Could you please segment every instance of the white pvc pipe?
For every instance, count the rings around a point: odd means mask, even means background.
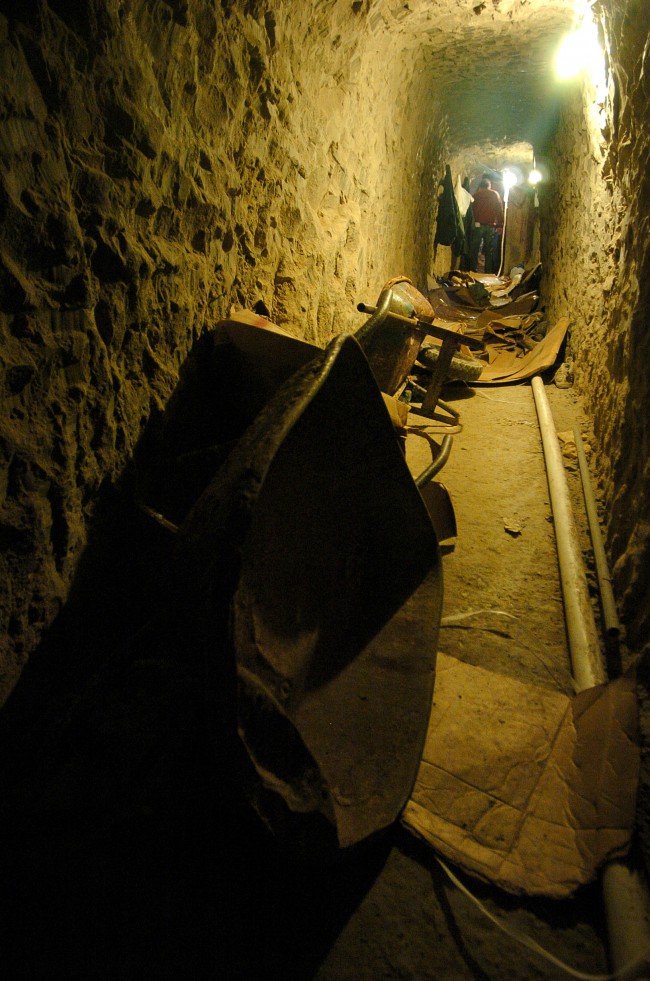
[[[542,379],[538,376],[532,379],[532,386],[542,439],[555,531],[572,671],[577,691],[603,683],[607,680],[600,647],[600,642],[592,608],[576,526],[574,521],[562,457]]]
[[[650,941],[650,907],[646,878],[640,870],[620,861],[613,861],[604,866],[601,883],[611,962],[616,971],[622,971],[628,965],[640,962],[637,967],[623,973],[624,981],[648,981],[650,977],[649,953]]]
[[[607,679],[592,607],[590,602],[581,551],[573,517],[563,461],[552,417],[541,378],[533,377],[532,386],[542,439],[554,523],[572,669],[576,688],[580,691],[602,683]],[[616,973],[633,963],[641,962],[638,967],[623,975],[630,981],[650,981],[650,965],[645,959],[650,955],[650,903],[645,877],[640,871],[621,861],[613,861],[604,866],[601,883],[611,961]]]

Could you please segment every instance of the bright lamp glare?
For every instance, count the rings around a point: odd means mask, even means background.
[[[504,202],[508,201],[510,189],[519,182],[517,175],[508,169],[504,169],[502,173],[502,178],[504,190]]]
[[[572,32],[564,37],[557,52],[555,64],[557,77],[562,80],[574,77],[581,71],[583,66],[581,61],[580,40],[580,32]]]
[[[528,180],[529,183],[534,186],[538,184],[542,181],[543,177],[541,172],[537,169],[534,169],[529,173]]]
[[[555,67],[558,78],[563,80],[575,77],[583,71],[587,71],[595,84],[603,70],[604,56],[599,44],[597,28],[593,21],[588,16],[578,29],[565,36],[561,43],[556,56]]]

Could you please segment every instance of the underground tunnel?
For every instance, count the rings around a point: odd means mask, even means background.
[[[358,303],[375,304],[386,282],[402,275],[428,298],[455,266],[452,249],[436,235],[446,168],[474,190],[485,172],[501,190],[504,172],[514,173],[520,188],[535,169],[535,223],[527,254],[502,252],[504,272],[525,262],[539,263],[539,302],[550,325],[568,317],[569,329],[559,358],[572,366],[573,388],[560,392],[549,369],[542,378],[566,429],[575,411],[589,437],[589,466],[622,634],[618,675],[635,678],[640,720],[640,772],[631,855],[642,874],[649,858],[648,657],[650,634],[650,342],[648,6],[646,0],[91,0],[0,0],[0,182],[1,550],[0,765],[5,977],[12,978],[387,978],[558,978],[563,972],[512,937],[529,936],[590,977],[615,967],[598,876],[562,901],[512,894],[466,874],[463,883],[510,932],[500,932],[446,876],[425,846],[399,826],[322,865],[279,849],[239,791],[227,736],[235,695],[200,653],[231,616],[224,599],[232,572],[211,568],[220,589],[204,583],[170,544],[194,500],[251,422],[249,379],[233,377],[214,340],[216,327],[242,310],[261,314],[302,346],[327,351],[365,323]],[[466,391],[460,410],[473,454],[488,445],[497,473],[506,431],[531,434],[536,423],[529,383]],[[467,589],[524,564],[477,538],[473,571],[454,595],[456,558],[443,555],[445,612],[459,612]],[[289,468],[299,513],[329,506],[317,468],[337,461],[294,433],[309,458],[313,483],[301,491],[301,456]],[[595,60],[583,65],[585,34],[569,60],[576,74],[559,79],[554,62],[561,42],[587,25],[597,44]],[[491,492],[508,541],[521,534],[521,516],[496,475]],[[557,622],[541,647],[564,649],[562,602],[558,591],[538,619]],[[373,522],[364,500],[385,478],[371,466],[356,487],[355,520]],[[349,394],[354,431],[370,445],[363,405],[364,375]],[[457,449],[445,469],[453,495],[481,493],[470,464],[452,488]],[[540,582],[534,567],[510,611],[522,616]],[[242,512],[234,508],[216,543],[228,552]],[[423,541],[413,532],[403,560],[407,566]],[[441,631],[441,650],[454,655],[452,631]],[[485,634],[468,658],[481,668]],[[301,593],[283,567],[284,595]],[[207,552],[200,527],[185,536]],[[479,495],[469,510],[489,513]]]

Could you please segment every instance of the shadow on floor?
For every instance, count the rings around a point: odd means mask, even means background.
[[[27,684],[22,688],[3,724],[0,770],[3,798],[0,808],[2,884],[0,919],[8,934],[3,946],[4,978],[126,979],[137,978],[309,978],[382,866],[389,846],[386,838],[329,864],[302,861],[284,851],[268,834],[241,797],[228,758],[206,733],[201,679],[165,651],[165,637],[150,633],[143,648],[104,670],[71,696],[50,703],[37,715]]]
[[[206,637],[174,603],[173,536],[140,509],[143,502],[179,523],[248,421],[226,419],[215,393],[223,392],[209,339],[199,344],[165,417],[153,420],[127,473],[102,492],[88,545],[65,607],[33,657],[0,716],[0,920],[6,938],[1,947],[4,979],[121,979],[172,978],[309,979],[385,861],[388,845],[385,838],[326,866],[292,859],[268,834],[240,795],[230,739],[232,725],[206,697],[205,661]],[[216,698],[228,703],[232,673],[226,664]],[[223,609],[214,615],[214,640],[227,621]]]

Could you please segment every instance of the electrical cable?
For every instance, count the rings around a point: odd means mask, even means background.
[[[593,974],[576,970],[553,955],[530,937],[504,924],[492,913],[483,904],[451,871],[445,863],[436,855],[436,860],[453,884],[476,905],[479,910],[495,925],[509,937],[553,964],[567,974],[582,981],[615,981],[622,978],[631,971],[645,962],[650,954],[650,947],[638,957],[613,973],[601,974]]]
[[[516,620],[519,618],[515,615],[499,609],[483,609],[481,610],[471,610],[461,614],[450,615],[442,618],[440,622],[441,626],[449,625],[463,620],[476,615],[487,614],[492,614],[501,616]]]

